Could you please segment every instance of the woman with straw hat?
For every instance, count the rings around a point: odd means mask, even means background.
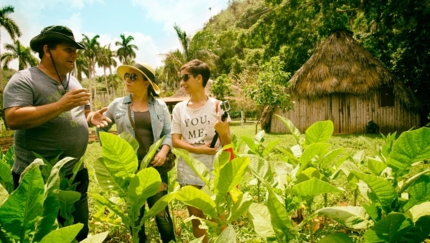
[[[172,145],[171,134],[171,123],[170,116],[167,105],[164,101],[154,98],[159,95],[160,90],[155,81],[155,71],[150,65],[142,63],[136,63],[133,65],[122,65],[117,68],[117,74],[124,79],[127,91],[131,94],[124,97],[117,98],[108,106],[108,110],[103,114],[110,118],[113,122],[106,127],[98,129],[102,131],[109,131],[113,124],[116,124],[118,133],[127,132],[135,136],[140,144],[137,153],[139,161],[143,159],[147,153],[150,146],[164,136],[164,139],[161,147],[154,157],[151,165],[155,167],[162,166],[166,160],[166,157]],[[165,242],[175,241],[175,237],[170,213],[167,207],[156,216],[156,221],[162,241]],[[151,209],[158,199],[167,194],[168,177],[167,172],[159,173],[163,183],[160,186],[159,192],[153,196],[147,199],[148,205]],[[143,225],[139,233],[140,242],[146,242],[145,226]],[[142,207],[140,216],[143,217],[144,207]]]

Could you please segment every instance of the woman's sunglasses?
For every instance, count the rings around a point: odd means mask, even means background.
[[[181,80],[184,80],[182,81],[187,82],[188,81],[190,76],[192,75],[193,77],[197,76],[193,74],[183,74],[185,75],[181,76]]]
[[[130,80],[130,81],[135,82],[133,81],[137,80],[137,75],[135,73],[129,74],[131,73],[125,73],[124,75],[124,79],[125,81],[128,77]]]

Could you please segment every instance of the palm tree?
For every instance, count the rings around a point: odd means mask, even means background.
[[[114,50],[113,52],[110,48],[110,44],[101,48],[101,51],[99,52],[98,65],[99,67],[103,68],[104,73],[104,77],[107,95],[110,96],[109,91],[108,81],[107,80],[106,69],[109,69],[111,77],[112,75],[112,66],[116,67],[117,65],[117,63],[115,59],[114,60],[115,55]]]
[[[22,70],[29,67],[30,66],[34,66],[38,64],[38,59],[34,56],[32,55],[30,47],[26,47],[21,44],[19,40],[15,40],[14,45],[12,44],[5,44],[5,49],[10,52],[7,52],[3,53],[0,58],[0,61],[4,61],[3,69],[7,69],[10,62],[16,59],[18,59],[19,66],[19,70]]]
[[[117,51],[117,56],[122,63],[127,64],[132,64],[133,59],[136,58],[136,54],[134,50],[138,50],[138,46],[129,43],[134,40],[134,36],[129,36],[125,37],[125,35],[121,33],[120,38],[121,36],[121,41],[114,42],[116,46],[120,46]]]
[[[172,87],[176,84],[177,85],[176,89],[179,89],[179,82],[176,81],[179,79],[179,71],[181,66],[185,63],[193,59],[197,58],[207,63],[211,69],[215,67],[215,61],[218,57],[214,53],[209,50],[203,49],[200,48],[201,44],[199,39],[195,40],[194,38],[192,39],[188,36],[185,31],[182,31],[178,25],[173,25],[175,30],[182,47],[182,52],[179,49],[171,51],[165,54],[161,54],[165,57],[163,61],[165,63],[163,71],[161,75],[165,81],[168,87]]]
[[[88,84],[89,88],[89,92],[92,93],[92,83],[94,83],[94,97],[96,96],[96,92],[95,73],[95,66],[97,61],[98,55],[100,48],[100,43],[96,40],[100,37],[99,35],[95,35],[94,37],[90,39],[87,35],[83,34],[82,44],[83,43],[85,47],[83,53],[88,59],[88,69],[89,79]],[[90,99],[91,105],[92,103],[92,96]]]
[[[75,73],[77,78],[81,83],[83,80],[82,74],[84,74],[87,78],[91,77],[89,75],[89,71],[88,66],[89,68],[88,60],[89,59],[85,56],[83,51],[81,50],[78,51],[78,56],[75,65]]]
[[[14,12],[14,7],[9,5],[0,9],[0,47],[1,45],[1,30],[3,26],[13,40],[15,40],[16,37],[20,37],[21,36],[21,32],[18,26],[15,22],[15,21],[8,17],[8,14],[10,14]],[[1,69],[0,71],[0,92],[4,91],[3,90],[3,75]],[[0,57],[1,55],[1,47],[0,49]],[[0,65],[1,67],[1,63],[0,61]]]

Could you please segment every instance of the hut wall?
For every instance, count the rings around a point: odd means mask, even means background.
[[[327,120],[332,120],[334,124],[334,134],[343,134],[366,133],[366,127],[369,121],[373,120],[379,127],[379,131],[385,134],[397,131],[399,133],[410,129],[410,128],[419,126],[419,114],[406,108],[396,99],[393,107],[379,107],[379,95],[375,94],[368,98],[347,94],[331,94],[315,99],[308,99],[292,97],[295,102],[295,109],[291,111],[283,112],[278,109],[274,112],[290,120],[303,134],[309,126],[318,121]],[[284,124],[276,116],[272,117],[271,130],[272,133],[284,133],[288,132]]]

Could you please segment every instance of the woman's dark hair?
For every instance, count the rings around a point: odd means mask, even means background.
[[[149,85],[147,90],[148,94],[153,96],[154,97],[159,97],[159,94],[156,93],[153,88],[152,85]],[[146,77],[145,75],[141,75],[143,76],[143,80],[145,81],[149,81]],[[157,84],[154,79],[153,83],[156,84]]]
[[[198,59],[193,59],[195,60],[192,60],[183,65],[182,66],[180,69],[181,71],[185,69],[195,76],[200,74],[202,76],[203,80],[203,87],[205,87],[209,79],[210,75],[210,70],[207,64],[204,62]]]

